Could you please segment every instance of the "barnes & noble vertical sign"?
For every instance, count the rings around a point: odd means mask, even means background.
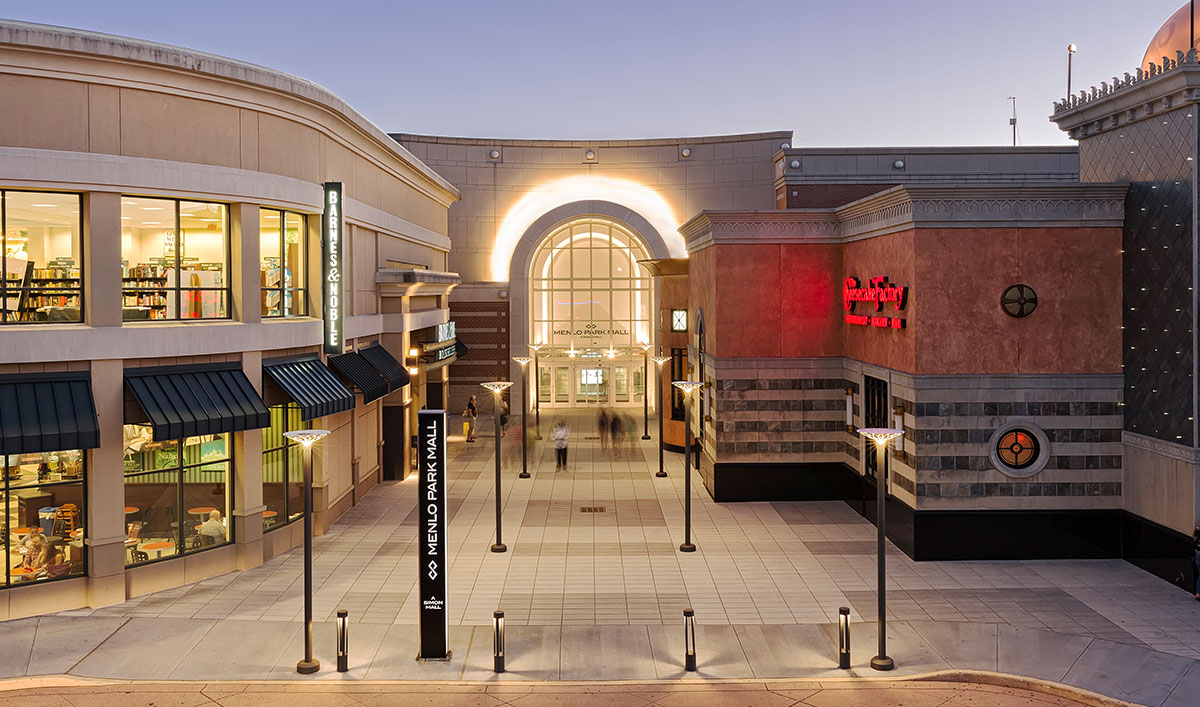
[[[344,228],[343,205],[343,186],[341,182],[326,182],[324,186],[324,207],[322,227],[323,286],[324,351],[329,354],[340,354],[344,352],[342,293],[342,249]]]

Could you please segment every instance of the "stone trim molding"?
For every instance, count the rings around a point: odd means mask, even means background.
[[[1174,443],[1127,431],[1122,431],[1122,442],[1128,446],[1172,459],[1192,464],[1200,464],[1200,449]]]
[[[754,211],[703,211],[678,229],[691,253],[715,244],[766,243],[842,243],[920,228],[1067,227],[1123,227],[1126,185],[1066,184],[1039,184],[1035,185],[964,185],[898,186],[835,209],[809,209]]]
[[[506,147],[550,147],[579,148],[676,146],[773,140],[790,143],[792,138],[792,131],[771,131],[766,132],[694,137],[660,138],[613,140],[578,140],[477,138],[404,133],[393,133],[390,137],[401,142],[417,142],[435,144],[443,144]]]
[[[1091,86],[1089,91],[1083,91],[1054,103],[1050,120],[1076,140],[1120,128],[1125,125],[1154,117],[1164,112],[1200,102],[1200,62],[1194,49],[1185,54],[1177,51],[1174,58],[1163,56],[1161,65],[1151,62],[1147,70],[1139,68],[1133,74],[1126,72],[1123,78],[1114,76],[1111,83],[1101,81],[1100,88]]]

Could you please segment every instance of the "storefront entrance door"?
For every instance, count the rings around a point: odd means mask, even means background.
[[[641,362],[599,360],[593,360],[564,362],[542,365],[539,375],[539,398],[543,407],[559,407],[640,406],[645,392]]]

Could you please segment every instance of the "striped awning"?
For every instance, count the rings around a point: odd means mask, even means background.
[[[355,387],[362,394],[364,404],[371,402],[388,394],[390,390],[388,381],[365,359],[357,352],[349,352],[328,357],[328,363],[331,369],[344,381]]]
[[[125,384],[135,403],[126,402],[125,422],[129,424],[149,423],[153,431],[153,440],[158,441],[263,428],[270,424],[270,415],[267,407],[237,363],[212,365],[125,369]]]
[[[301,410],[301,419],[306,421],[352,409],[355,405],[354,394],[314,355],[263,360],[263,373],[276,383]]]
[[[0,376],[0,455],[96,448],[100,446],[98,422],[88,373],[65,373],[59,374]]]
[[[358,350],[359,354],[369,363],[388,381],[391,392],[408,385],[411,379],[410,375],[403,365],[396,359],[381,345],[375,344]]]

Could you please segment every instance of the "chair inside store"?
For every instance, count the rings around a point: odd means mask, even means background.
[[[78,507],[74,504],[68,503],[59,507],[55,513],[53,522],[51,535],[57,536],[63,538],[69,537],[78,527]]]

